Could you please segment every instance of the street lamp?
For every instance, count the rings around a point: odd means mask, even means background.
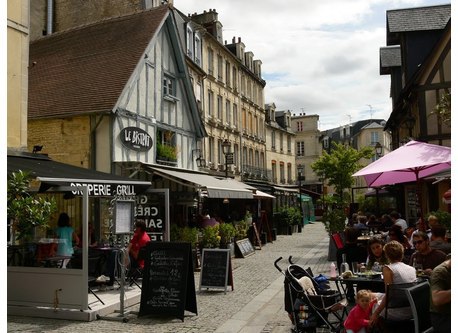
[[[196,149],[192,150],[192,156],[196,155],[198,157],[195,159],[198,167],[201,168],[205,167],[206,166],[206,162],[204,158],[203,158],[201,153],[201,149]]]
[[[231,144],[228,139],[225,139],[221,144],[223,152],[223,153],[225,156],[225,177],[228,178],[228,166],[229,164],[233,164],[233,154],[231,151]]]
[[[304,167],[300,164],[298,165],[297,166],[298,177],[299,193],[299,207],[302,221],[301,222],[301,226],[303,223],[303,219],[302,200],[301,188],[302,184],[302,174],[304,170]]]
[[[415,125],[416,121],[415,117],[410,113],[409,114],[404,121],[404,123],[406,127],[409,131],[409,137],[412,137],[412,131]]]
[[[375,146],[375,150],[377,158],[380,158],[382,156],[382,152],[383,148],[381,144],[379,143],[381,142],[376,142]]]

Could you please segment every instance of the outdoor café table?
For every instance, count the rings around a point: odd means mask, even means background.
[[[368,289],[375,292],[384,292],[385,288],[384,281],[381,273],[374,277],[361,275],[354,276],[347,278],[343,278],[339,276],[334,278],[330,278],[330,280],[335,282],[336,286],[340,293],[347,294],[347,288],[353,288],[356,286],[357,290],[364,289]]]

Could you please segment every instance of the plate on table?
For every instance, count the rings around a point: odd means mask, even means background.
[[[380,278],[382,274],[381,272],[369,271],[364,272],[356,273],[357,276],[362,277],[373,279],[378,278]]]

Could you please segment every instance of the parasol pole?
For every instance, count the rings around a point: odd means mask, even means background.
[[[419,169],[415,169],[414,172],[415,172],[417,188],[417,199],[419,210],[419,216],[421,223],[425,224],[424,223],[423,217],[422,202],[422,196],[421,189],[422,191],[421,185],[421,181],[419,177]]]

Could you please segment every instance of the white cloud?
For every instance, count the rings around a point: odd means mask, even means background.
[[[216,9],[219,20],[223,26],[223,40],[231,42],[233,37],[240,37],[247,50],[254,52],[254,58],[262,61],[263,77],[266,81],[265,96],[265,103],[275,102],[278,110],[288,109],[298,113],[316,114],[320,115],[320,129],[327,129],[355,121],[372,117],[388,119],[391,111],[391,101],[389,95],[390,84],[389,76],[380,76],[379,71],[379,49],[386,45],[386,11],[391,9],[443,4],[442,0],[351,0],[347,1],[335,0],[291,0],[287,2],[281,2],[270,0],[214,0],[210,2],[205,0],[174,0],[174,6],[184,13],[200,13],[205,10]]]

